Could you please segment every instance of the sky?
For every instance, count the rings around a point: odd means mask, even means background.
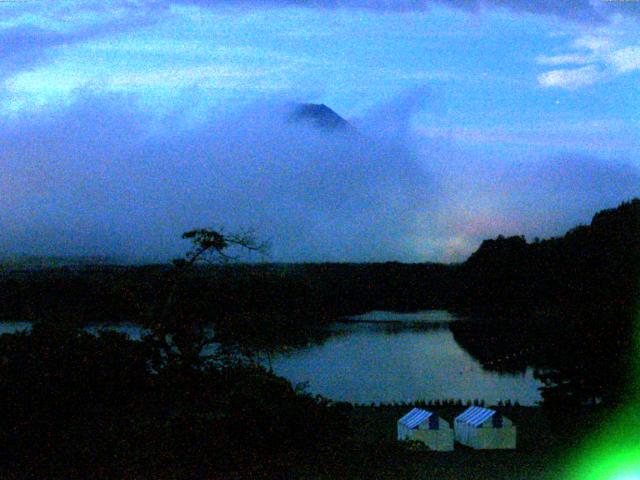
[[[0,0],[0,255],[107,255],[128,262],[164,261],[186,250],[179,234],[194,227],[218,228],[228,232],[249,231],[271,245],[267,261],[462,261],[484,240],[500,234],[547,238],[589,221],[594,212],[640,195],[640,1],[416,0],[163,0],[61,1]],[[347,134],[289,121],[288,112],[296,102],[324,103],[350,122],[358,132]]]

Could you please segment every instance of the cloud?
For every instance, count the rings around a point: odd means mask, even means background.
[[[632,46],[617,50],[611,53],[610,60],[612,66],[616,72],[621,74],[631,72],[635,70],[640,70],[640,46]]]
[[[393,101],[386,104],[380,105],[369,111],[366,117],[359,122],[359,125],[367,131],[375,131],[377,135],[383,135],[387,140],[392,139],[401,143],[407,140],[412,135],[412,128],[411,121],[416,114],[424,110],[430,102],[431,98],[431,93],[430,89],[424,86],[418,86],[407,90],[398,95]]]
[[[0,29],[0,81],[24,71],[32,69],[49,60],[52,52],[56,48],[65,47],[95,39],[125,32],[149,25],[158,20],[159,16],[141,15],[141,11],[122,17],[105,13],[102,17],[97,17],[88,25],[74,25],[72,21],[68,30],[62,31],[45,28],[34,23],[17,23]]]
[[[636,125],[619,119],[604,119],[568,122],[555,119],[554,120],[528,124],[524,126],[520,124],[508,124],[488,127],[476,126],[469,127],[459,126],[454,127],[437,125],[422,125],[415,128],[418,134],[427,138],[446,138],[460,145],[508,146],[513,145],[531,147],[541,147],[546,151],[567,151],[596,153],[611,157],[611,153],[625,154],[635,147],[640,147],[640,141],[636,140]]]
[[[606,77],[603,72],[593,65],[572,69],[559,69],[546,72],[538,76],[538,83],[543,87],[557,87],[569,89],[574,89],[593,84]]]
[[[576,39],[573,43],[573,47],[579,49],[586,49],[591,51],[595,53],[600,52],[605,52],[610,50],[613,46],[612,39],[602,35],[586,35]]]
[[[428,10],[435,6],[444,6],[474,12],[497,9],[508,9],[515,12],[553,16],[581,23],[604,23],[614,15],[633,16],[640,14],[640,5],[633,1],[615,0],[603,1],[597,0],[553,1],[547,0],[534,2],[525,0],[356,0],[113,0],[107,3],[86,0],[82,1],[70,0],[60,3],[65,6],[58,9],[67,13],[85,12],[102,13],[117,9],[132,14],[143,12],[149,13],[169,10],[172,5],[192,5],[204,8],[216,8],[230,5],[247,9],[289,7],[295,7],[329,9],[362,9],[387,12],[392,11],[403,12]]]
[[[593,61],[593,57],[587,55],[575,54],[562,54],[564,55],[547,56],[543,55],[536,58],[536,63],[543,65],[547,65],[554,66],[570,64],[585,64],[589,63]]]
[[[365,9],[381,11],[423,11],[435,6],[442,5],[474,12],[493,9],[504,8],[521,13],[549,15],[582,23],[605,23],[611,15],[636,15],[640,13],[640,7],[633,2],[595,2],[588,0],[578,0],[570,2],[557,1],[497,0],[467,0],[463,1],[449,0],[158,0],[157,5],[178,4],[188,4],[208,8],[213,8],[229,4],[251,8],[256,8],[288,6],[315,8],[342,8]]]
[[[476,158],[449,141],[413,138],[410,130],[411,116],[401,112],[429,108],[430,92],[418,88],[359,120],[360,134],[332,132],[288,120],[289,106],[275,100],[235,109],[231,105],[196,116],[190,108],[157,117],[140,108],[134,96],[80,93],[75,102],[15,119],[0,118],[0,226],[0,252],[49,254],[106,254],[137,261],[164,260],[185,250],[178,236],[193,227],[225,226],[228,231],[253,227],[258,237],[272,242],[271,261],[451,260],[464,258],[485,238],[501,234],[554,235],[588,219],[598,209],[611,206],[638,193],[639,169],[623,164],[569,155],[516,165],[505,159]]]
[[[562,66],[566,67],[548,71],[538,75],[538,85],[547,88],[558,88],[575,89],[608,80],[640,70],[640,46],[635,27],[630,28],[631,33],[626,31],[623,24],[601,29],[598,34],[585,34],[575,39],[570,46],[572,52],[549,56],[543,55],[536,59],[538,64],[549,66]],[[574,65],[583,65],[577,69]]]
[[[432,174],[441,186],[441,202],[429,213],[430,237],[443,245],[442,258],[463,259],[485,239],[500,235],[525,235],[529,240],[561,235],[578,224],[588,223],[596,211],[614,206],[639,194],[640,168],[625,162],[612,162],[577,154],[565,154],[558,156],[542,156],[534,161],[516,163],[500,159],[475,161],[464,155],[452,155],[444,164],[432,166]]]
[[[218,88],[225,85],[236,86],[242,82],[254,81],[258,78],[264,77],[268,70],[260,68],[236,67],[226,64],[207,64],[191,67],[168,68],[138,73],[115,75],[109,78],[108,83],[111,88],[150,87],[176,87],[181,88],[214,83]]]
[[[64,44],[67,39],[65,35],[46,31],[38,27],[25,25],[6,28],[0,31],[0,78],[10,75],[15,72],[25,70],[42,61],[46,56],[46,50],[52,47]]]
[[[407,149],[395,140],[332,133],[304,124],[292,124],[287,120],[288,110],[278,104],[257,105],[234,112],[224,111],[211,112],[195,124],[176,114],[155,123],[136,107],[130,96],[85,96],[68,107],[3,125],[0,141],[5,145],[0,162],[3,172],[0,245],[4,250],[75,254],[104,253],[140,260],[171,257],[184,248],[179,239],[181,232],[194,227],[223,225],[231,231],[253,226],[260,237],[273,241],[273,258],[288,260],[367,260],[387,258],[411,258],[412,253],[405,243],[417,208],[424,208],[429,202],[430,181]]]

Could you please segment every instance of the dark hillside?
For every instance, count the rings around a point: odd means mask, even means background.
[[[616,208],[597,212],[589,226],[577,226],[562,237],[527,243],[523,237],[499,237],[494,240],[486,240],[461,267],[456,284],[455,306],[462,310],[484,312],[494,314],[532,314],[542,312],[559,313],[598,310],[624,312],[633,307],[640,270],[640,199],[635,199]]]
[[[462,311],[482,314],[487,318],[471,322],[460,322],[452,327],[456,340],[488,368],[508,371],[521,370],[531,364],[539,369],[538,376],[546,385],[543,395],[546,402],[568,404],[603,401],[615,403],[624,399],[632,382],[629,376],[634,334],[634,315],[637,307],[640,272],[640,200],[634,199],[615,208],[602,211],[595,215],[590,225],[573,228],[565,236],[528,244],[522,237],[500,238],[485,241],[460,269],[452,307]]]

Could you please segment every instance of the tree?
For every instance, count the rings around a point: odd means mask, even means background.
[[[166,272],[164,291],[160,298],[146,325],[150,331],[143,343],[119,333],[104,331],[93,333],[71,312],[65,312],[54,322],[37,321],[31,330],[0,336],[0,424],[0,478],[156,478],[160,479],[225,478],[289,478],[308,464],[308,459],[319,456],[318,466],[344,451],[345,439],[350,438],[344,407],[294,388],[286,379],[274,375],[256,362],[209,362],[200,355],[210,339],[193,309],[183,307],[192,297],[195,288],[180,289],[202,272],[195,267],[201,262],[217,263],[232,260],[234,248],[262,253],[266,247],[245,235],[227,235],[208,230],[192,230],[182,236],[192,242],[192,249]]]
[[[185,368],[199,367],[210,358],[202,355],[203,349],[213,342],[212,336],[207,333],[205,322],[192,316],[184,305],[189,299],[176,300],[180,285],[189,281],[189,277],[196,273],[196,267],[200,264],[220,264],[238,259],[235,251],[265,254],[268,248],[266,242],[259,242],[250,231],[233,234],[226,234],[221,231],[206,229],[195,229],[183,233],[182,238],[191,242],[191,247],[183,258],[174,259],[170,270],[167,275],[164,297],[164,301],[159,300],[147,323],[150,332],[144,340],[154,346],[157,353],[154,367],[158,368],[169,363],[176,363]]]

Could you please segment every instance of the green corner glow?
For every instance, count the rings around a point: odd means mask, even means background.
[[[629,404],[611,416],[609,421],[586,445],[575,464],[567,470],[566,480],[640,480],[640,312],[636,317],[636,326],[635,351],[633,355],[633,375],[634,381],[632,386],[634,400]]]
[[[640,480],[640,446],[638,446],[638,439],[631,437],[626,445],[619,442],[608,442],[605,438],[598,443],[602,446],[588,452],[579,468],[568,477],[572,480]],[[609,431],[610,435],[622,434],[614,429]]]

